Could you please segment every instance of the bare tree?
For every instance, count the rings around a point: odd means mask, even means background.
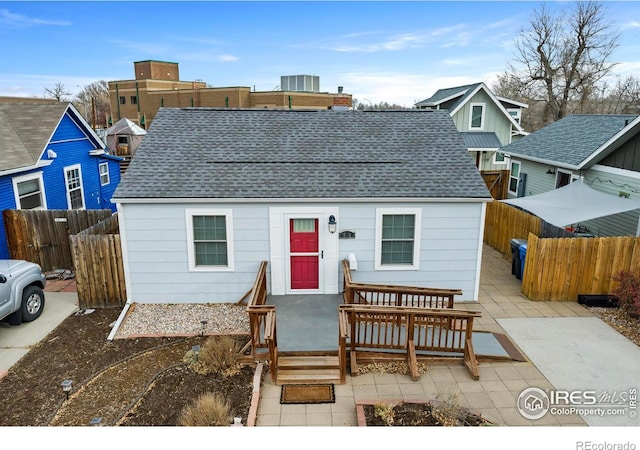
[[[510,70],[533,100],[542,102],[543,123],[548,123],[566,116],[574,108],[584,108],[592,97],[597,94],[600,81],[610,73],[615,64],[609,60],[618,42],[618,34],[614,33],[610,24],[606,19],[604,7],[598,3],[590,1],[576,2],[569,14],[561,10],[552,11],[546,2],[533,12],[529,23],[521,32],[516,41],[516,53],[514,63],[510,64]]]
[[[107,116],[110,110],[109,91],[108,82],[104,80],[100,80],[85,86],[76,96],[74,103],[79,111],[83,114],[88,123],[95,125],[103,125],[100,123]]]
[[[67,91],[62,82],[57,82],[54,87],[50,88],[45,87],[45,97],[54,98],[58,101],[66,101],[64,98],[72,94]]]

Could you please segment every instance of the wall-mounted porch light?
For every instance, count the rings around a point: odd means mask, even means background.
[[[550,168],[546,171],[546,174],[555,175],[556,173],[554,169]]]
[[[336,219],[334,215],[330,215],[329,217],[328,224],[328,229],[331,234],[335,233],[337,229],[337,224]]]

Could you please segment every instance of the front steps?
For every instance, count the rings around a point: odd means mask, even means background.
[[[339,361],[337,356],[281,356],[278,358],[277,385],[290,384],[341,384],[340,377],[340,370]]]

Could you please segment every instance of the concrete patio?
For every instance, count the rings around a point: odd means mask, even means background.
[[[383,400],[387,401],[445,399],[455,394],[462,405],[475,411],[498,425],[517,426],[529,425],[546,426],[586,426],[585,420],[577,414],[565,415],[545,415],[542,419],[532,420],[524,418],[517,409],[517,398],[525,388],[536,387],[543,390],[556,388],[532,362],[481,362],[480,367],[480,380],[474,381],[462,363],[432,364],[418,382],[413,382],[408,375],[372,373],[353,377],[348,375],[346,385],[335,385],[336,402],[331,404],[280,405],[281,386],[273,385],[268,377],[264,377],[258,410],[257,426],[357,426],[356,403]],[[541,302],[530,301],[520,293],[520,282],[511,273],[511,262],[491,247],[484,246],[479,303],[458,304],[457,307],[482,311],[482,316],[474,324],[474,330],[505,333],[498,321],[502,319],[584,317],[594,317],[588,309],[577,303]]]

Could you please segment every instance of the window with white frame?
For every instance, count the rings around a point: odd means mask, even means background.
[[[579,178],[580,175],[574,174],[570,171],[565,171],[558,168],[556,175],[556,183],[555,187],[558,188],[563,187],[571,183]]]
[[[85,208],[81,169],[80,165],[76,165],[72,166],[64,167],[64,174],[65,174],[68,209],[76,210]]]
[[[496,151],[494,154],[493,159],[493,164],[498,165],[506,164],[507,162],[506,158],[504,154],[504,153]]]
[[[15,201],[17,209],[47,209],[44,187],[43,177],[41,172],[12,178]]]
[[[521,118],[521,109],[519,108],[507,108],[507,112],[511,115],[518,124],[520,124]]]
[[[485,104],[483,103],[470,103],[470,112],[471,110],[470,116],[469,129],[479,130],[483,129],[484,122]]]
[[[521,164],[517,161],[511,161],[510,171],[509,188],[509,192],[513,194],[517,194],[519,181]]]
[[[106,185],[110,183],[109,169],[109,165],[105,162],[106,163],[101,163],[99,164],[99,168],[100,182],[102,186]]]
[[[189,269],[193,271],[232,271],[234,267],[233,250],[232,211],[227,209],[190,210],[186,210],[186,225],[188,248]]]
[[[421,220],[421,209],[376,209],[375,270],[398,270],[419,269],[419,264]]]

